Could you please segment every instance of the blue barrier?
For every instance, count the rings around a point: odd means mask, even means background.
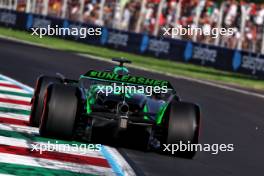
[[[74,36],[59,36],[65,39],[71,40],[75,40],[79,42],[111,48],[127,52],[144,55],[181,62],[216,68],[216,69],[234,72],[250,75],[260,79],[264,79],[264,55],[253,53],[214,46],[198,43],[167,38],[163,38],[151,36],[144,34],[139,34],[131,32],[126,32],[110,28],[102,27],[102,34],[99,36],[89,36],[86,38],[82,38]],[[46,28],[49,24],[52,28],[56,26],[60,28],[65,27],[69,28],[74,27],[84,27],[89,28],[97,26],[52,17],[48,17],[34,14],[28,14],[4,9],[0,9],[0,26],[10,27],[21,30],[31,31],[31,27],[38,28]]]

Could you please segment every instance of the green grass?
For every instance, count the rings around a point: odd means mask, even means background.
[[[100,47],[79,43],[72,41],[68,41],[56,38],[48,37],[44,37],[41,39],[35,36],[31,36],[29,33],[5,28],[0,28],[0,35],[22,40],[31,42],[47,46],[52,48],[70,52],[88,54],[102,57],[106,59],[110,59],[114,57],[123,57],[133,61],[133,65],[155,70],[158,72],[169,73],[175,75],[185,76],[197,79],[206,80],[220,83],[224,84],[233,85],[237,86],[251,89],[264,90],[264,80],[259,80],[253,77],[246,75],[228,72],[216,70],[216,69],[200,66],[195,65],[169,61],[164,59],[157,59],[153,57],[149,57],[118,51],[106,48]]]

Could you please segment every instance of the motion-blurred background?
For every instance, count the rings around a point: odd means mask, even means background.
[[[204,29],[213,28],[235,28],[235,32],[233,36],[223,36],[215,39],[210,36],[178,36],[179,39],[196,41],[231,48],[236,48],[254,52],[264,53],[264,1],[240,1],[232,0],[222,1],[200,0],[0,0],[0,7],[11,9],[23,12],[39,14],[62,18],[66,18],[71,20],[128,31],[139,33],[146,33],[154,35],[160,35],[162,27],[176,27],[177,25],[199,27]]]

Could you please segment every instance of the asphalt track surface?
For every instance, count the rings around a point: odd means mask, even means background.
[[[216,155],[214,155],[209,152],[198,152],[194,159],[190,160],[165,156],[153,153],[137,151],[129,149],[119,149],[132,165],[136,167],[139,174],[151,175],[159,175],[192,176],[194,175],[209,176],[225,176],[234,175],[238,176],[259,175],[264,175],[264,99],[259,98],[249,95],[242,94],[218,88],[184,80],[173,78],[138,70],[131,69],[131,72],[138,75],[142,75],[158,79],[165,79],[171,81],[175,86],[182,99],[186,101],[196,102],[200,105],[202,112],[200,143],[219,144],[234,144],[235,152],[221,152]],[[77,79],[79,75],[91,69],[97,69],[102,70],[114,66],[109,63],[104,62],[82,57],[71,53],[41,48],[0,39],[0,73],[8,76],[28,85],[33,87],[36,78],[41,74],[47,74],[52,75],[58,72],[62,73],[70,78]]]

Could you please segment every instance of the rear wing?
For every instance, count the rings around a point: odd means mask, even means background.
[[[82,78],[86,78],[104,81],[115,82],[122,83],[139,85],[150,86],[156,86],[161,87],[165,86],[170,89],[174,89],[170,82],[163,80],[159,80],[142,77],[129,75],[119,75],[112,72],[107,72],[91,70],[85,74],[80,77]]]

